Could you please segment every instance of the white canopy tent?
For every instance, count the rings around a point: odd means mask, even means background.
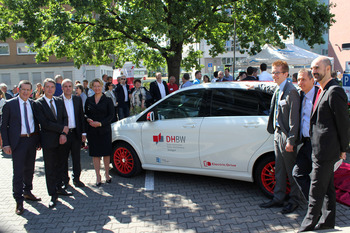
[[[286,44],[286,47],[283,49],[267,44],[265,44],[261,52],[255,55],[247,57],[239,62],[239,65],[244,66],[258,66],[262,63],[266,63],[267,65],[271,65],[274,61],[278,60],[282,60],[286,61],[289,65],[296,66],[310,66],[313,60],[321,55],[309,51],[301,48],[293,44]],[[329,57],[332,63],[333,65],[333,58]]]

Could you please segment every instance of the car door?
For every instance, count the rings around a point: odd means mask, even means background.
[[[268,121],[269,107],[271,95],[253,90],[234,89],[226,88],[212,89],[211,98],[211,105],[210,116],[205,118],[203,121],[200,133],[200,155],[202,167],[206,169],[214,169],[238,171],[246,171],[251,157],[254,153],[270,136],[265,129]]]
[[[199,132],[203,119],[201,115],[201,106],[202,106],[205,89],[188,90],[179,92],[161,101],[149,111],[155,113],[155,121],[145,121],[142,126],[142,143],[144,156],[146,163],[166,166],[189,167],[200,167],[199,154]]]

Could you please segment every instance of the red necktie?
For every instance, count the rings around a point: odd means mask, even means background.
[[[319,97],[320,94],[322,90],[321,89],[320,87],[317,93],[313,107],[313,111],[314,111],[318,101]]]

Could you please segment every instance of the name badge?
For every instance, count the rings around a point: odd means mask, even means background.
[[[279,102],[280,106],[282,106],[286,105],[286,100],[282,100]]]

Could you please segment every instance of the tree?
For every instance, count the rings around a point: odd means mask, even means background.
[[[163,0],[0,0],[0,39],[4,40],[12,36],[15,39],[24,38],[27,44],[31,44],[37,53],[36,57],[37,61],[46,61],[50,55],[72,59],[77,67],[86,63],[99,65],[111,62],[110,54],[116,54],[116,65],[120,66],[126,61],[133,61],[136,65],[140,59],[144,59],[144,64],[149,67],[155,67],[167,63],[169,75],[179,76],[181,67],[194,67],[199,68],[198,58],[202,52],[190,49],[186,57],[182,57],[184,46],[197,43],[204,39],[211,45],[210,54],[215,56],[225,51],[225,43],[233,34],[233,20],[237,21],[237,39],[242,50],[247,50],[251,53],[259,52],[265,43],[281,45],[281,38],[286,38],[294,32],[295,38],[304,39],[311,46],[317,43],[324,43],[322,33],[330,27],[333,22],[333,15],[329,13],[329,6],[322,4],[317,0]]]

